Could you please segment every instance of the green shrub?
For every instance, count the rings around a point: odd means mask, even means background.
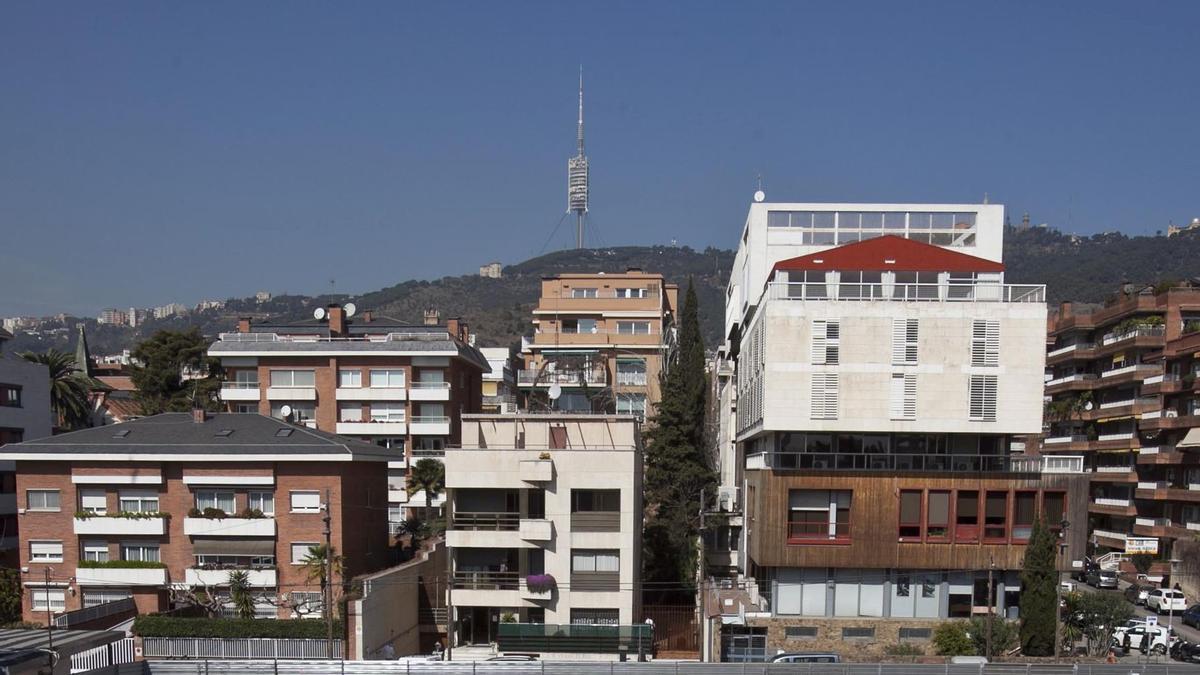
[[[924,656],[925,650],[915,644],[902,642],[900,643],[888,645],[885,649],[885,654],[889,656]]]
[[[89,511],[80,510],[75,512],[74,517],[78,519],[86,520],[92,518],[118,518],[138,520],[143,519],[166,518],[171,518],[169,513],[159,511],[152,512],[119,511],[111,513],[101,514]]]
[[[950,656],[976,655],[976,650],[974,642],[970,634],[970,623],[966,621],[955,621],[938,624],[933,633],[932,640],[937,655]]]
[[[229,638],[279,638],[324,639],[328,636],[324,619],[262,619],[186,618],[157,615],[141,615],[135,618],[132,630],[137,635],[144,637]],[[341,636],[343,632],[340,620],[334,620],[334,636]]]
[[[163,569],[167,567],[165,563],[154,561],[131,561],[123,560],[95,561],[83,560],[79,562],[78,567],[83,568],[126,569]]]

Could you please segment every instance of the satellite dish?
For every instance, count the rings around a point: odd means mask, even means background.
[[[765,192],[761,190],[757,190],[754,194],[754,201],[760,203],[765,200]]]
[[[292,409],[290,405],[284,404],[280,409],[281,415],[285,418],[291,417],[292,413]]]
[[[1094,405],[1092,401],[1087,401],[1084,406],[1085,411],[1089,411],[1093,410]]]
[[[319,320],[323,320],[326,316],[326,312],[324,308],[319,307],[314,310],[313,315],[315,319]]]
[[[357,309],[355,303],[347,303],[344,307],[345,316],[348,318],[353,316],[356,312]]]
[[[548,395],[551,400],[557,400],[561,396],[562,392],[562,387],[556,383],[549,386]]]

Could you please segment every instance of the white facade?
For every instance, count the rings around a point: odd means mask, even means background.
[[[456,644],[487,642],[487,635],[472,611],[487,610],[494,617],[508,612],[524,623],[569,624],[583,621],[582,611],[625,626],[639,621],[642,513],[642,457],[638,424],[634,416],[556,414],[552,415],[463,415],[462,449],[450,449],[445,454],[448,522],[447,538],[455,581],[453,594],[458,632]],[[531,589],[526,582],[530,575],[552,575],[553,590]]]

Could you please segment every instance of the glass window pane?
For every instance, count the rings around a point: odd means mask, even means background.
[[[813,217],[813,223],[815,228],[826,228],[831,229],[835,227],[835,212],[814,212]]]
[[[883,214],[883,227],[887,229],[904,229],[906,225],[906,213],[900,213],[890,212]]]

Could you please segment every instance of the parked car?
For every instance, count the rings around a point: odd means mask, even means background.
[[[1097,588],[1118,588],[1118,578],[1115,571],[1101,569],[1097,567],[1090,571],[1087,576],[1087,583]]]
[[[1180,661],[1191,663],[1200,663],[1200,644],[1184,640],[1180,640],[1172,644],[1169,651],[1171,658]]]
[[[1152,589],[1151,587],[1134,583],[1127,587],[1124,592],[1125,598],[1130,602],[1136,605],[1144,605],[1148,595]]]
[[[832,653],[818,652],[798,652],[796,653],[783,653],[775,655],[768,661],[772,663],[840,663],[840,656]]]
[[[1196,604],[1185,610],[1181,616],[1183,624],[1200,629],[1200,604]]]
[[[1169,589],[1155,589],[1148,594],[1145,604],[1147,608],[1161,614],[1167,612],[1180,613],[1185,612],[1188,608],[1184,594],[1180,591]]]
[[[1144,653],[1159,654],[1167,654],[1171,639],[1166,627],[1142,624],[1134,627],[1122,627],[1114,631],[1112,645],[1126,651],[1137,649]]]
[[[1074,580],[1081,582],[1086,582],[1088,573],[1094,568],[1099,570],[1099,565],[1090,558],[1085,558],[1081,567],[1073,570],[1071,575]]]

